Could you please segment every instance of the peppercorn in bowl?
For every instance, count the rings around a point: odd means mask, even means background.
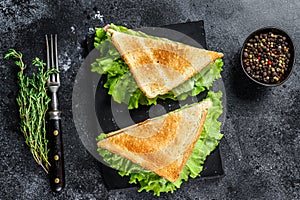
[[[295,55],[295,51],[293,43],[291,39],[287,33],[277,28],[271,27],[267,27],[255,31],[248,36],[243,45],[241,51],[241,65],[246,75],[252,80],[257,83],[261,85],[268,86],[276,86],[281,84],[285,82],[289,77],[292,71],[294,64]]]

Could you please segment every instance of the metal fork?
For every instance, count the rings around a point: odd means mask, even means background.
[[[59,110],[59,106],[57,93],[60,86],[60,80],[59,73],[52,73],[47,81],[47,85],[51,94],[51,101],[49,115],[49,122],[48,120],[49,126],[49,160],[51,165],[49,170],[50,186],[53,191],[58,192],[64,188],[65,184],[64,164],[63,149],[61,127],[61,111]],[[46,37],[47,59],[47,70],[54,68],[59,70],[58,65],[57,39],[57,35],[55,34],[53,39],[53,35],[50,35],[50,42],[47,34]]]

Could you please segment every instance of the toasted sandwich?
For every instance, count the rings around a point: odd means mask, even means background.
[[[121,32],[108,28],[107,30],[111,35],[111,41],[118,51],[128,66],[140,90],[149,98],[154,98],[159,95],[163,95],[175,88],[196,74],[202,69],[219,58],[223,57],[222,53],[201,49],[180,43],[168,40],[161,40],[133,35]]]
[[[97,143],[98,147],[108,150],[127,159],[156,174],[174,183],[179,177],[181,171],[187,162],[202,131],[208,110],[213,103],[209,100],[204,100],[204,101],[187,106],[158,117],[150,119],[117,131],[107,134],[105,139]]]

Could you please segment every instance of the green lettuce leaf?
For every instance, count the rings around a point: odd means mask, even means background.
[[[171,182],[159,176],[154,173],[144,169],[138,165],[130,161],[107,150],[98,147],[98,152],[100,156],[102,156],[104,161],[114,168],[120,171],[119,174],[122,176],[130,176],[130,184],[138,184],[140,187],[138,191],[140,192],[144,190],[148,192],[152,191],[155,195],[160,196],[160,193],[166,192],[166,193],[170,192],[173,193],[176,189],[180,187],[183,181],[188,181],[189,178],[195,178],[199,176],[203,168],[203,165],[207,157],[216,147],[223,136],[220,131],[221,124],[218,119],[222,112],[222,101],[221,103],[222,91],[216,92],[209,91],[206,98],[211,100],[213,104],[209,110],[204,125],[202,132],[191,154],[189,159],[180,174],[180,176],[176,182]],[[99,141],[106,138],[104,132],[98,136],[97,141]]]
[[[189,96],[195,96],[210,87],[217,78],[220,78],[220,74],[223,64],[222,59],[218,59],[213,63],[210,64],[188,80],[171,91],[164,95],[160,95],[151,99],[146,97],[137,86],[136,82],[127,65],[122,59],[119,53],[110,40],[111,36],[110,33],[104,31],[104,28],[95,28],[96,32],[94,41],[94,45],[99,51],[101,57],[97,59],[91,66],[92,68],[92,72],[96,72],[100,74],[107,74],[107,81],[104,85],[105,88],[108,88],[108,92],[116,102],[128,104],[128,109],[138,108],[139,105],[149,105],[156,104],[158,99],[184,100]],[[151,36],[144,33],[132,30],[122,26],[118,26],[111,24],[109,28],[122,32],[142,37],[147,37],[160,40],[167,40],[167,39]]]

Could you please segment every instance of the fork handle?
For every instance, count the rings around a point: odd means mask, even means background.
[[[49,160],[51,165],[49,170],[50,186],[52,190],[52,191],[57,192],[61,191],[64,188],[65,184],[64,162],[63,149],[62,139],[61,126],[61,120],[59,119],[50,119],[49,122],[49,136],[50,134],[49,142],[49,146],[50,150],[49,155],[50,155]]]

